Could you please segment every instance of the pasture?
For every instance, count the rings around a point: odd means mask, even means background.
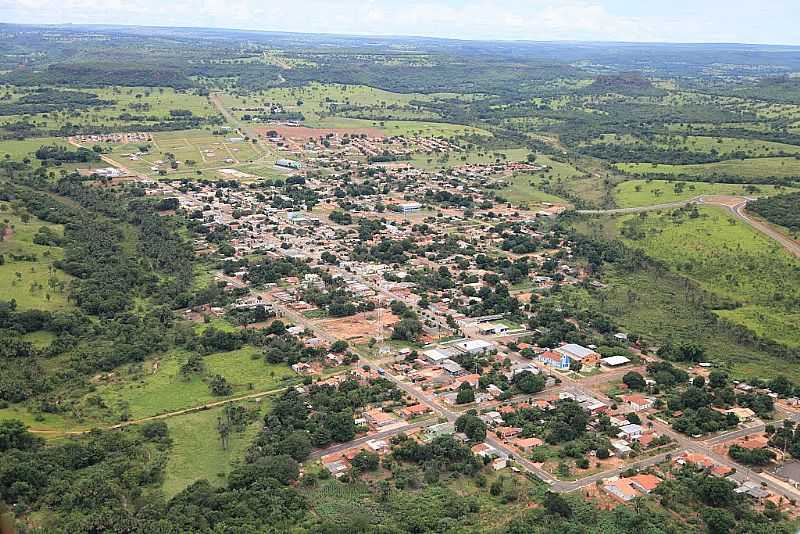
[[[800,177],[800,159],[793,157],[775,157],[771,158],[756,158],[737,160],[728,160],[715,163],[676,165],[645,163],[617,163],[612,166],[629,175],[637,175],[660,174],[674,176],[682,176],[703,178],[724,177],[740,177],[757,181],[761,179],[773,177],[782,178]]]
[[[686,216],[674,217],[668,214],[633,215],[620,218],[618,227],[629,245],[642,249],[650,256],[664,262],[676,271],[698,283],[700,287],[722,298],[743,306],[734,313],[725,312],[721,315],[769,338],[791,346],[800,346],[800,334],[795,327],[800,321],[800,313],[790,305],[800,297],[800,262],[772,240],[718,208],[700,207],[696,218]]]
[[[15,210],[8,202],[1,202],[0,207],[0,227],[5,228],[4,235],[0,242],[0,252],[5,261],[0,267],[0,300],[16,300],[18,309],[25,310],[30,309],[53,310],[63,309],[71,306],[67,301],[68,285],[72,277],[54,267],[54,262],[63,258],[63,249],[57,246],[47,246],[34,243],[34,237],[41,227],[45,227],[58,236],[63,235],[63,226],[48,223],[29,215],[24,210]]]
[[[247,448],[255,437],[261,426],[261,415],[269,401],[262,401],[260,403],[248,402],[240,404],[247,408],[257,410],[258,414],[254,421],[242,432],[231,432],[227,449],[223,447],[218,434],[217,423],[223,411],[222,407],[183,415],[166,419],[172,444],[165,469],[162,489],[167,497],[171,497],[198,480],[207,479],[212,486],[218,486],[225,482],[224,478],[236,463],[242,461]]]
[[[114,380],[98,386],[98,393],[109,407],[119,410],[126,406],[130,419],[138,419],[168,412],[181,410],[231,397],[216,397],[211,394],[207,383],[198,375],[186,377],[180,375],[180,367],[188,359],[189,353],[177,350],[164,355],[155,367],[155,361],[144,362],[143,369],[133,373],[120,370]],[[224,376],[233,389],[232,397],[277,389],[294,383],[295,373],[286,365],[266,363],[259,350],[253,347],[246,347],[235,351],[213,354],[203,357],[207,376],[220,375]]]
[[[691,199],[701,195],[722,195],[755,197],[772,195],[791,191],[792,189],[778,186],[766,185],[751,185],[716,183],[700,182],[679,182],[660,180],[630,180],[619,184],[615,187],[613,194],[616,205],[621,208],[646,206],[651,205],[668,203]]]

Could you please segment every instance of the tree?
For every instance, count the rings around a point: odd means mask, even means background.
[[[422,332],[423,326],[421,322],[417,319],[408,317],[400,320],[399,322],[395,324],[393,329],[392,338],[402,340],[413,341],[417,340]]]
[[[579,360],[571,360],[570,363],[570,367],[569,365],[570,370],[574,372],[578,372],[582,369],[583,365],[581,361]]]
[[[563,517],[568,518],[572,516],[572,509],[568,502],[559,494],[547,490],[544,497],[544,504],[545,508],[549,513]]]
[[[630,371],[624,375],[622,380],[624,384],[626,384],[630,390],[635,390],[640,391],[645,389],[646,383],[644,377],[639,373],[634,371]]]
[[[330,350],[335,353],[340,353],[344,352],[348,349],[348,345],[347,341],[341,340],[337,340],[331,345]]]
[[[18,420],[7,420],[0,423],[0,453],[12,449],[27,450],[39,447],[43,443],[42,439],[30,433],[22,422]]]
[[[352,466],[362,472],[369,471],[375,471],[379,465],[379,455],[363,450],[355,456],[351,462]]]
[[[709,375],[709,379],[708,383],[710,387],[715,389],[725,387],[727,383],[728,376],[725,372],[717,370],[713,370]]]
[[[213,376],[209,385],[209,388],[213,396],[227,396],[232,394],[233,390],[232,386],[228,383],[224,376],[218,374]]]
[[[529,371],[524,371],[519,373],[513,377],[512,382],[522,394],[533,394],[544,390],[545,386],[545,379],[540,375],[536,375]]]
[[[707,527],[709,534],[727,534],[733,530],[736,525],[736,522],[734,516],[726,510],[714,508],[706,508],[702,511],[701,516]]]
[[[455,427],[456,431],[463,432],[472,442],[483,442],[486,436],[486,425],[481,419],[472,413],[468,413],[461,416],[456,420]]]
[[[456,400],[456,404],[464,404],[471,403],[475,401],[475,394],[473,388],[466,382],[462,382],[458,389]]]

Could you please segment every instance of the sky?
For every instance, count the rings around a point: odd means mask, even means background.
[[[800,0],[549,0],[176,0],[0,0],[0,21],[10,23],[50,24],[71,23],[123,24],[157,26],[185,26],[360,35],[406,35],[469,39],[552,41],[559,40],[654,42],[723,42],[777,44],[800,44]]]

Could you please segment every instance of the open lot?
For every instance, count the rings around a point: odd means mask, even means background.
[[[191,177],[208,179],[227,178],[224,174],[219,173],[220,169],[246,166],[258,161],[263,157],[261,150],[249,142],[242,140],[231,140],[238,136],[234,131],[224,136],[214,135],[208,130],[187,130],[171,132],[155,132],[149,153],[138,155],[132,161],[131,156],[138,153],[138,145],[117,145],[113,147],[113,156],[120,164],[124,165],[133,172],[157,177],[174,178]],[[170,153],[178,163],[178,169],[172,169],[168,159]],[[270,163],[275,163],[273,158]]]

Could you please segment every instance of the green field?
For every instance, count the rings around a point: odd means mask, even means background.
[[[235,463],[242,460],[245,451],[259,430],[261,423],[260,413],[268,403],[263,401],[257,405],[253,403],[244,403],[245,407],[257,406],[259,417],[242,432],[233,432],[230,437],[228,448],[224,449],[217,430],[217,422],[223,409],[217,408],[166,419],[172,444],[164,475],[163,490],[167,497],[171,497],[196,481],[205,479],[215,486],[222,484]]]
[[[533,204],[545,202],[550,203],[565,204],[569,204],[569,202],[555,195],[547,193],[541,190],[541,184],[542,178],[541,174],[515,174],[510,179],[510,183],[508,187],[500,189],[497,193],[510,202],[524,207]]]
[[[122,375],[118,381],[98,387],[98,393],[108,406],[117,409],[123,405],[127,405],[130,420],[184,409],[227,398],[212,396],[206,383],[198,375],[187,379],[179,376],[179,369],[188,357],[188,352],[175,351],[164,356],[156,373],[152,372],[152,362],[145,362],[144,372],[131,376]],[[246,347],[236,351],[208,355],[204,359],[207,375],[221,374],[233,388],[233,397],[273,390],[292,383],[295,374],[287,365],[267,364],[257,348]]]
[[[434,154],[427,154],[417,153],[410,161],[415,167],[427,170],[434,170],[440,168],[446,168],[469,164],[492,164],[498,161],[520,162],[525,160],[530,151],[526,149],[514,148],[512,149],[501,149],[481,151],[472,150],[459,153],[450,153],[438,155]]]
[[[660,174],[677,176],[682,175],[695,177],[736,176],[751,179],[774,177],[782,178],[793,177],[800,177],[800,159],[792,157],[776,157],[772,158],[760,158],[737,160],[730,160],[712,163],[702,164],[675,165],[644,163],[618,163],[613,165],[619,170],[631,175]]]
[[[653,146],[663,149],[678,150],[693,152],[709,153],[713,151],[723,155],[741,151],[751,158],[759,158],[800,154],[800,146],[762,140],[725,137],[697,136],[673,136],[657,135],[652,139],[643,139],[628,135],[603,134],[592,142],[596,143]]]
[[[50,130],[60,129],[67,124],[114,129],[135,122],[141,122],[136,117],[146,117],[148,121],[160,120],[168,118],[171,110],[189,110],[197,117],[210,117],[218,114],[207,97],[190,93],[180,92],[170,88],[109,87],[81,89],[83,91],[95,94],[101,99],[113,101],[113,105],[28,115],[11,115],[3,117],[0,125],[25,120],[35,122],[38,127]],[[125,113],[132,118],[124,118]]]
[[[701,195],[728,195],[753,197],[766,196],[788,192],[793,189],[760,184],[752,186],[737,184],[733,184],[698,182],[681,182],[681,183],[662,180],[631,180],[618,184],[614,191],[614,198],[616,205],[622,208],[644,206],[668,203],[691,199]]]
[[[63,226],[42,221],[23,212],[15,213],[9,203],[3,201],[0,205],[0,222],[11,230],[0,243],[0,253],[5,257],[5,263],[0,266],[0,300],[16,300],[18,309],[31,309],[54,310],[66,308],[71,305],[67,302],[68,286],[71,277],[52,266],[54,262],[63,258],[63,251],[60,247],[39,245],[32,242],[39,228],[46,227],[58,235],[63,235]],[[11,255],[35,256],[35,261],[15,260]],[[64,289],[55,286],[56,283],[64,283]],[[28,222],[23,222],[23,217],[29,217]]]
[[[800,298],[800,262],[772,240],[717,208],[701,207],[698,218],[685,217],[674,218],[669,215],[627,216],[619,219],[619,228],[628,227],[626,243],[643,250],[650,256],[665,262],[673,269],[694,280],[704,289],[743,306],[734,312],[724,311],[721,315],[769,338],[790,346],[800,346],[800,333],[796,326],[800,321],[800,312],[790,304]]]
[[[381,129],[390,135],[417,135],[449,137],[471,133],[488,136],[492,135],[485,130],[469,126],[436,122],[441,117],[430,112],[419,110],[410,105],[414,101],[431,101],[439,97],[454,98],[448,94],[395,93],[367,86],[312,83],[302,87],[275,88],[248,95],[221,94],[223,104],[228,108],[241,108],[233,113],[240,120],[243,115],[255,113],[241,110],[259,108],[266,103],[280,104],[285,112],[302,113],[305,119],[304,124],[311,127],[334,128],[356,128],[373,127]],[[358,112],[332,111],[331,106],[361,106],[366,108]]]

